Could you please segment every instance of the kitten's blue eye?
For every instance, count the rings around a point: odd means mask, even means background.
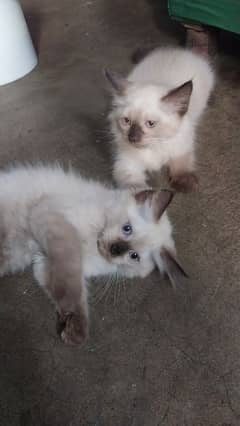
[[[122,228],[123,233],[126,235],[131,235],[132,233],[132,226],[128,223],[126,223]]]
[[[130,258],[136,261],[140,261],[140,258],[137,252],[133,251],[129,251],[129,254]]]

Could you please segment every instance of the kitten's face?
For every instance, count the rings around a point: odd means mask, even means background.
[[[98,249],[101,255],[109,262],[118,266],[119,273],[129,277],[138,276],[144,277],[154,269],[153,251],[161,247],[161,243],[166,242],[166,236],[171,239],[171,228],[166,215],[161,217],[173,194],[168,191],[162,191],[154,195],[149,191],[145,191],[134,196],[125,191],[123,191],[117,204],[107,216],[104,228],[100,234],[98,240]],[[142,199],[139,194],[143,194]]]
[[[188,82],[181,86],[169,91],[167,89],[160,86],[149,84],[137,84],[129,82],[123,79],[119,79],[114,79],[115,86],[114,109],[111,114],[110,118],[114,126],[114,132],[119,136],[120,132],[122,141],[140,148],[148,145],[162,142],[167,140],[176,135],[182,122],[184,116],[187,111],[192,90],[192,81]],[[114,80],[110,80],[112,84]]]

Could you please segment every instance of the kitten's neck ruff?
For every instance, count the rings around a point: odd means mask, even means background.
[[[97,254],[93,254],[90,256],[86,256],[84,260],[83,267],[84,276],[88,279],[91,278],[99,276],[110,275],[116,274],[118,269],[117,265],[111,264],[106,260],[99,254],[95,253]]]
[[[123,143],[122,138],[120,134],[115,134],[115,140],[116,158],[124,158],[130,162],[134,162],[138,161],[141,165],[149,170],[158,170],[167,163],[171,158],[175,156],[177,157],[183,155],[192,149],[194,137],[194,126],[186,115],[183,120],[176,135],[168,139],[157,141],[153,143],[142,145],[141,149],[129,143]]]
[[[88,278],[95,277],[100,275],[104,275],[115,274],[117,271],[117,265],[112,264],[103,257],[98,250],[97,239],[99,232],[95,232],[87,239],[82,242],[83,250],[83,272],[85,277]]]

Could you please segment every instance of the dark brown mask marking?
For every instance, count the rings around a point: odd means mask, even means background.
[[[133,123],[130,128],[129,131],[128,136],[128,140],[132,143],[136,143],[140,142],[143,134],[143,132],[139,124],[135,123]]]
[[[115,242],[110,245],[110,252],[112,257],[115,257],[120,256],[126,253],[130,248],[129,249],[129,244],[127,242],[119,240]]]

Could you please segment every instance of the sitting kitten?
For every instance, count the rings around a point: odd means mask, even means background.
[[[174,189],[185,192],[193,189],[197,179],[194,173],[195,167],[195,128],[205,107],[214,84],[214,77],[213,72],[206,59],[190,51],[180,48],[161,48],[155,50],[140,62],[125,79],[105,70],[106,77],[110,82],[113,89],[113,109],[109,116],[115,147],[115,153],[114,176],[117,183],[122,187],[134,186],[143,188],[146,184],[146,172],[159,171],[163,165],[168,165],[170,183]]]
[[[93,181],[86,180],[73,171],[65,172],[59,167],[38,167],[18,167],[0,173],[0,275],[17,272],[32,264],[35,277],[40,285],[55,303],[62,329],[61,337],[65,343],[81,343],[88,333],[87,279],[95,276],[118,273],[127,277],[145,277],[157,266],[161,272],[166,272],[173,284],[186,275],[175,259],[175,248],[172,236],[172,228],[165,211],[173,196],[171,191],[142,191],[134,194],[127,190],[115,190]]]

